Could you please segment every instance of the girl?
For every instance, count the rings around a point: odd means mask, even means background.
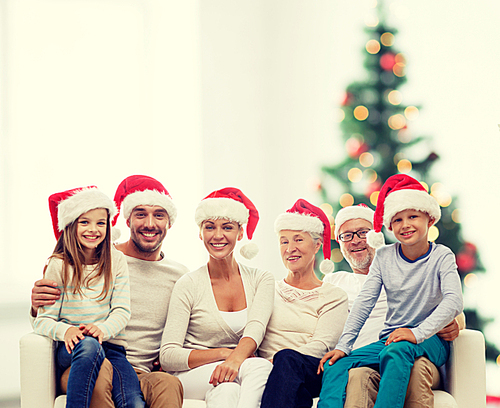
[[[49,206],[57,244],[44,269],[44,277],[56,281],[61,292],[60,299],[53,305],[40,308],[34,323],[34,332],[58,341],[56,352],[58,376],[71,365],[67,389],[67,408],[89,407],[93,389],[103,360],[107,357],[113,366],[113,384],[112,395],[116,406],[145,407],[136,373],[126,359],[124,329],[130,317],[130,298],[127,266],[123,254],[112,247],[108,220],[116,213],[114,203],[94,186],[85,188],[78,188],[54,194],[49,197]]]

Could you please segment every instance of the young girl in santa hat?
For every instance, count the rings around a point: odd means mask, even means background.
[[[363,366],[376,367],[380,372],[381,379],[375,407],[403,408],[411,369],[416,358],[424,356],[437,366],[441,366],[447,361],[451,345],[436,334],[454,318],[462,312],[463,304],[460,281],[454,255],[449,248],[428,241],[428,229],[440,219],[441,211],[438,203],[417,180],[402,173],[387,178],[379,194],[374,219],[374,229],[367,234],[367,241],[370,246],[378,249],[363,287],[355,301],[335,350],[326,354],[321,361],[317,372],[324,369],[323,380],[318,408],[344,408],[345,392],[350,368]],[[352,351],[354,342],[379,297],[383,286],[387,295],[387,312],[384,327],[379,336],[380,340]],[[381,231],[382,225],[393,232],[398,242],[385,246]]]
[[[268,360],[253,356],[264,336],[267,324],[272,313],[274,294],[274,278],[270,273],[238,263],[233,254],[236,245],[243,237],[243,225],[247,224],[247,237],[251,239],[258,220],[258,213],[252,202],[238,189],[229,187],[214,192],[199,203],[194,217],[200,229],[200,236],[209,254],[209,260],[206,265],[181,277],[175,285],[172,295],[160,352],[160,360],[163,369],[176,375],[183,384],[185,398],[205,400],[208,408],[258,408],[268,375],[273,366]],[[249,258],[256,253],[247,246],[242,248],[242,256]]]
[[[130,317],[130,296],[127,265],[123,254],[113,248],[111,241],[110,219],[116,212],[113,202],[94,186],[79,188],[54,194],[49,197],[49,205],[57,244],[44,269],[44,277],[58,283],[61,295],[54,305],[39,308],[37,317],[34,322],[34,332],[58,341],[56,355],[58,377],[71,365],[67,388],[67,408],[89,407],[92,393],[103,360],[107,358],[113,366],[113,387],[112,394],[116,407],[145,407],[136,373],[126,359],[124,329]]]

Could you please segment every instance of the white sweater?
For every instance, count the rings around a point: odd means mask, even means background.
[[[381,293],[368,319],[367,319],[354,344],[353,349],[359,348],[379,340],[379,334],[383,328],[386,316],[387,308],[387,297],[384,289],[382,288]],[[349,311],[351,311],[355,300],[359,294],[368,275],[342,271],[332,273],[328,274],[323,278],[323,282],[328,282],[338,286],[346,291],[348,297]]]
[[[244,288],[248,313],[248,317],[246,325],[243,329],[236,333],[229,327],[220,314],[213,293],[207,266],[205,265],[197,270],[189,273],[180,278],[175,285],[170,302],[168,318],[162,338],[162,343],[160,353],[160,360],[162,367],[165,371],[174,372],[189,370],[188,361],[191,350],[224,347],[235,348],[242,337],[251,337],[259,346],[263,338],[266,327],[272,312],[274,295],[274,278],[270,273],[238,264]]]
[[[276,282],[274,310],[268,325],[265,337],[259,349],[259,356],[269,359],[273,358],[275,353],[285,348],[293,349],[303,354],[320,358],[328,351],[334,348],[339,338],[348,314],[347,294],[339,287],[326,283],[319,287],[311,290],[302,290],[289,285],[283,280]]]
[[[154,360],[158,358],[163,330],[166,323],[169,303],[175,282],[184,274],[188,273],[188,268],[181,264],[169,259],[164,258],[159,261],[149,261],[125,256],[129,269],[131,297],[131,310],[132,314],[129,322],[125,329],[128,344],[127,353],[127,358],[133,367],[149,373],[153,367]]]

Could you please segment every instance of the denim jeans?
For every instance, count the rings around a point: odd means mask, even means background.
[[[140,385],[137,375],[127,359],[124,347],[107,342],[100,345],[96,338],[88,336],[78,342],[70,355],[67,351],[64,342],[58,342],[57,357],[58,372],[62,372],[71,365],[67,388],[67,408],[88,408],[99,370],[104,358],[108,358],[113,366],[112,396],[117,408],[145,408],[145,402],[140,389]]]
[[[353,351],[349,356],[342,358],[330,366],[327,361],[324,366],[323,383],[318,408],[343,408],[346,394],[345,390],[348,380],[349,368],[365,366],[379,370],[381,377],[379,390],[374,408],[383,407],[399,408],[404,406],[405,398],[411,369],[416,358],[424,356],[437,366],[441,366],[447,361],[450,350],[450,344],[435,335],[421,343],[417,344],[406,341],[394,342],[385,347],[385,338]]]
[[[322,376],[317,374],[320,359],[312,356],[302,354],[294,350],[288,349],[283,349],[274,355],[273,362],[274,366],[268,378],[267,384],[262,399],[261,408],[310,408],[314,398],[319,396],[322,382]]]

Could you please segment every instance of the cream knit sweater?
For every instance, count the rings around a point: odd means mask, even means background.
[[[259,346],[263,338],[267,324],[272,313],[274,294],[274,278],[270,273],[239,264],[239,270],[241,275],[245,293],[248,313],[248,318],[246,326],[236,333],[229,327],[220,314],[213,293],[207,266],[202,267],[181,277],[175,284],[170,303],[166,326],[163,333],[160,354],[160,359],[162,367],[165,371],[174,372],[189,370],[188,359],[192,350],[223,347],[235,348],[242,337],[251,337]]]

